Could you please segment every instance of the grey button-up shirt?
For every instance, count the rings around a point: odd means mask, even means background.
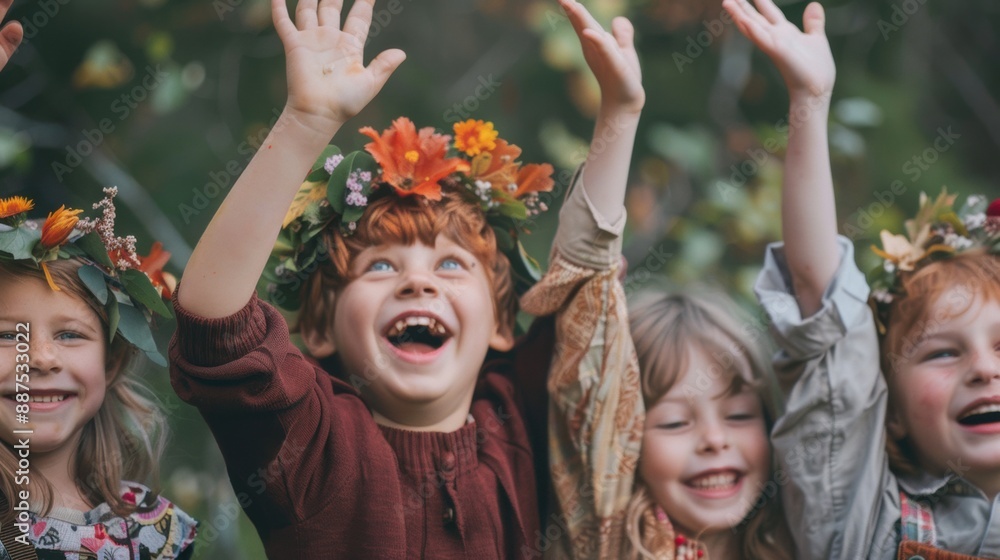
[[[773,364],[782,385],[789,388],[785,411],[774,427],[771,438],[782,472],[776,479],[788,482],[782,489],[786,516],[800,559],[895,560],[900,538],[900,488],[915,498],[926,498],[933,514],[939,548],[984,558],[1000,558],[1000,518],[996,498],[990,501],[982,491],[961,479],[961,465],[946,477],[898,477],[889,470],[884,425],[887,403],[887,386],[880,372],[879,347],[873,316],[867,302],[869,291],[865,278],[855,264],[852,244],[844,237],[839,239],[843,260],[824,296],[822,309],[809,318],[802,318],[793,293],[781,243],[769,246],[765,264],[754,290],[772,322],[772,333],[779,348]]]

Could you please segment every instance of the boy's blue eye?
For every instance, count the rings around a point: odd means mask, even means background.
[[[15,333],[11,332],[2,332],[4,333],[0,333],[0,339],[5,340],[13,340],[15,337]]]
[[[393,269],[392,265],[388,262],[384,260],[379,260],[374,262],[369,265],[368,270],[374,272],[385,272],[392,271]]]
[[[462,270],[462,263],[458,260],[454,258],[448,258],[443,260],[438,267],[444,270]]]
[[[80,339],[85,338],[81,334],[74,332],[70,331],[66,331],[58,334],[56,338],[60,340],[65,340]]]

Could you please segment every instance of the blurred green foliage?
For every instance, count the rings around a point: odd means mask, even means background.
[[[120,187],[119,228],[137,234],[143,252],[158,238],[174,253],[171,270],[180,274],[191,248],[284,105],[283,49],[270,24],[267,0],[42,0],[16,2],[10,16],[24,22],[27,39],[0,77],[0,195],[30,195],[42,213],[64,204],[87,209],[111,183]],[[780,238],[780,189],[788,121],[786,92],[775,68],[721,16],[719,0],[592,0],[584,2],[603,23],[624,14],[635,22],[648,99],[633,159],[625,253],[630,262],[629,291],[660,284],[715,283],[747,303],[766,243]],[[930,3],[925,0],[836,0],[824,3],[838,75],[829,127],[840,228],[858,244],[863,267],[875,265],[866,248],[884,226],[895,230],[916,208],[918,191],[998,194],[1000,131],[998,53],[1000,5],[985,0],[957,3]],[[494,121],[502,136],[524,148],[524,161],[552,161],[560,172],[554,201],[585,154],[599,95],[570,28],[555,2],[527,0],[379,1],[367,51],[372,54],[389,47],[403,48],[409,57],[375,101],[334,140],[349,151],[365,141],[355,130],[366,124],[382,129],[400,114],[447,131],[455,120],[471,117]],[[217,448],[196,410],[175,399],[163,371],[148,372],[171,417],[174,437],[164,464],[164,492],[203,522],[197,558],[264,558],[255,531],[239,511]],[[551,242],[556,211],[537,223],[528,244],[542,258]],[[781,4],[790,20],[800,21],[805,1]],[[173,325],[162,324],[159,335],[164,348]]]

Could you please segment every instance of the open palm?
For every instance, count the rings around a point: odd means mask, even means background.
[[[300,0],[296,9],[295,22],[291,20],[284,0],[272,0],[272,14],[275,26],[284,46],[287,63],[288,96],[287,109],[308,120],[316,120],[319,127],[338,126],[361,111],[382,88],[392,73],[406,57],[402,50],[392,49],[379,53],[366,68],[363,62],[363,50],[371,24],[374,0],[357,0],[348,14],[342,28],[340,23],[343,0]]]
[[[642,109],[645,99],[638,56],[633,43],[634,30],[629,20],[623,17],[616,18],[612,23],[612,33],[607,32],[577,0],[561,0],[561,4],[580,40],[585,59],[600,85],[602,102],[604,106],[612,105],[624,110],[638,112]]]
[[[787,20],[781,11],[772,0],[756,0],[757,9],[746,0],[724,0],[723,6],[730,13],[740,31],[775,62],[785,81],[791,95],[804,94],[817,97],[829,95],[835,80],[835,66],[829,44],[824,31],[825,16],[822,6],[815,2],[808,5],[803,16],[803,31]]]

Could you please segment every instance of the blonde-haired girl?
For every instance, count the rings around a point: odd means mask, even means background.
[[[40,226],[24,219],[34,203],[19,196],[0,201],[0,330],[0,394],[5,402],[0,408],[0,493],[6,502],[0,515],[16,524],[22,536],[15,543],[5,542],[4,547],[32,545],[43,558],[116,558],[123,552],[134,558],[190,558],[196,523],[189,516],[139,481],[156,483],[157,467],[163,447],[165,422],[155,402],[134,376],[141,352],[161,363],[146,318],[153,313],[168,314],[160,295],[169,288],[160,269],[169,255],[160,251],[143,259],[134,254],[134,237],[119,238],[113,232],[115,189],[106,189],[107,197],[95,206],[104,208],[101,219],[79,221],[79,210],[58,209]]]
[[[788,559],[792,558],[778,495],[781,478],[772,474],[771,448],[766,437],[778,413],[777,392],[772,373],[760,347],[761,326],[742,316],[722,293],[671,293],[658,291],[641,294],[629,304],[630,325],[639,365],[642,396],[647,411],[635,489],[627,509],[628,558]]]

